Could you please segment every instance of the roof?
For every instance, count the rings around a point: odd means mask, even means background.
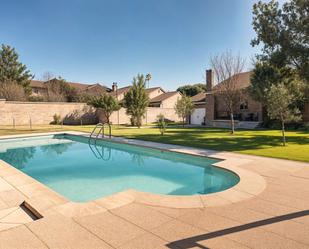
[[[119,95],[124,94],[130,89],[130,86],[125,86],[127,87],[118,88],[117,91],[110,92],[110,93],[112,96],[116,96],[116,92],[118,96]]]
[[[199,93],[191,97],[192,102],[205,102],[206,97],[206,93],[204,92],[200,92],[202,93]]]
[[[117,91],[117,95],[119,95],[127,93],[131,87],[132,86],[125,86],[127,87],[118,88]],[[149,95],[149,93],[158,89],[161,89],[164,93],[165,91],[160,87],[154,87],[150,88],[146,88],[146,91]],[[110,94],[114,96],[116,95],[116,91],[112,92]]]
[[[35,80],[31,80],[30,85],[31,87],[44,88],[45,88],[44,83],[43,81]]]
[[[250,84],[250,80],[252,73],[252,71],[247,71],[249,72],[243,72],[232,76],[231,78],[233,77],[237,77],[236,86],[237,89],[241,89],[249,87],[251,83]],[[215,90],[219,88],[222,83],[223,85],[225,81],[223,81],[216,85],[215,85],[213,89]]]
[[[89,84],[73,82],[65,82],[68,84],[72,87],[73,87],[80,91],[84,91],[92,88],[96,86],[100,86],[101,87],[106,89],[104,90],[109,90],[109,88],[98,83],[93,84]],[[42,88],[46,88],[46,84],[50,83],[48,82],[50,81],[43,81],[35,80],[31,80],[30,85],[32,87]]]
[[[167,92],[155,97],[151,99],[150,98],[150,103],[154,103],[161,102],[175,95],[176,94],[180,94],[179,92],[175,91],[171,92]]]

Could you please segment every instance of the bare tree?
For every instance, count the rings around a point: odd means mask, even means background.
[[[235,112],[239,107],[241,101],[242,91],[238,84],[239,79],[239,75],[242,71],[244,67],[245,61],[240,55],[234,56],[231,51],[227,51],[211,58],[211,62],[216,78],[218,84],[214,88],[214,93],[216,97],[221,98],[225,105],[227,111],[230,117],[231,123],[231,133],[234,134],[235,129],[234,116]]]
[[[26,95],[24,87],[23,87],[15,82],[11,81],[7,81],[5,82],[0,82],[0,98],[5,99],[9,101],[26,101],[27,99],[27,95]]]
[[[49,71],[45,71],[42,76],[42,79],[44,82],[49,81],[55,78],[56,78],[54,74],[53,73]]]

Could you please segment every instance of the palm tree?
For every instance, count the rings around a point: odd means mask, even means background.
[[[149,88],[149,82],[152,78],[151,74],[149,72],[146,76],[145,81],[147,81],[148,85],[147,88]]]

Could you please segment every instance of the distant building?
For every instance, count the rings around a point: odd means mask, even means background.
[[[103,93],[112,91],[111,90],[111,89],[105,86],[98,83],[93,84],[89,84],[72,82],[65,82],[70,86],[75,88],[79,94],[94,96],[97,96]],[[56,81],[59,79],[51,79],[53,80],[45,81],[33,80],[30,82],[30,86],[32,90],[32,96],[46,96],[48,89],[49,84],[52,84],[50,83]]]

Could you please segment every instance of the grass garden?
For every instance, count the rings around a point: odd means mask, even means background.
[[[281,130],[237,130],[235,134],[231,135],[228,129],[210,128],[184,128],[171,126],[167,129],[165,135],[161,136],[158,128],[153,127],[141,128],[136,128],[121,126],[114,126],[111,133],[115,136],[121,136],[129,138],[172,144],[222,151],[229,151],[239,153],[262,156],[295,160],[304,161],[309,162],[309,131],[287,131],[286,135],[287,139],[287,146],[281,146]],[[31,131],[29,127],[17,127],[13,130],[12,127],[0,127],[0,135],[9,135],[27,133],[34,132],[32,133],[55,131],[60,131],[71,130],[89,132],[93,129],[93,125],[85,126],[59,126],[50,125],[46,126],[33,126]]]

